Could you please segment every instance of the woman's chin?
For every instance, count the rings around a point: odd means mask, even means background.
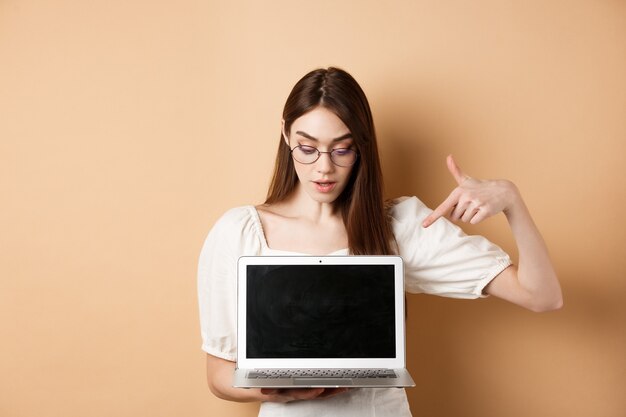
[[[319,196],[321,195],[311,195],[311,197],[316,203],[325,204],[330,204],[334,203],[337,198],[336,196],[325,195]]]
[[[309,197],[314,201],[317,203],[324,204],[331,204],[335,202],[339,194],[337,192],[327,193],[322,193],[315,190],[308,192]]]

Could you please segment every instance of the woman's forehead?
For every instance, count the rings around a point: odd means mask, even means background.
[[[294,133],[299,131],[307,135],[300,135],[319,140],[333,140],[345,136],[351,132],[338,116],[328,109],[321,107],[317,108],[304,114],[293,122],[290,131]]]

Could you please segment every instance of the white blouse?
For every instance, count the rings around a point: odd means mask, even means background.
[[[468,299],[482,297],[484,287],[503,270],[511,264],[510,257],[497,246],[481,236],[468,236],[457,226],[445,219],[440,219],[427,228],[421,226],[422,221],[432,211],[415,197],[403,197],[396,200],[390,211],[393,232],[404,264],[405,276],[405,291],[412,293],[426,293],[448,297]],[[198,270],[198,292],[202,342],[202,349],[209,354],[231,361],[236,361],[236,264],[239,256],[288,255],[307,255],[294,252],[275,250],[269,247],[265,238],[259,216],[253,205],[230,209],[216,222],[205,241],[200,256]],[[328,399],[294,402],[286,404],[262,403],[259,416],[292,416],[296,417],[329,415],[362,417],[377,416],[411,416],[404,389],[390,388],[368,388],[354,390]],[[328,255],[349,255],[347,247]]]

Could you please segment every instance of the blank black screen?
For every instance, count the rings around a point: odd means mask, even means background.
[[[247,358],[394,358],[395,352],[394,265],[255,265],[247,267]]]

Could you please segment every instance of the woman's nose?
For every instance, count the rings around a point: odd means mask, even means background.
[[[321,153],[319,158],[316,162],[316,168],[318,172],[323,173],[332,172],[334,169],[334,163],[333,163],[331,158],[330,153],[326,152],[322,153]]]

